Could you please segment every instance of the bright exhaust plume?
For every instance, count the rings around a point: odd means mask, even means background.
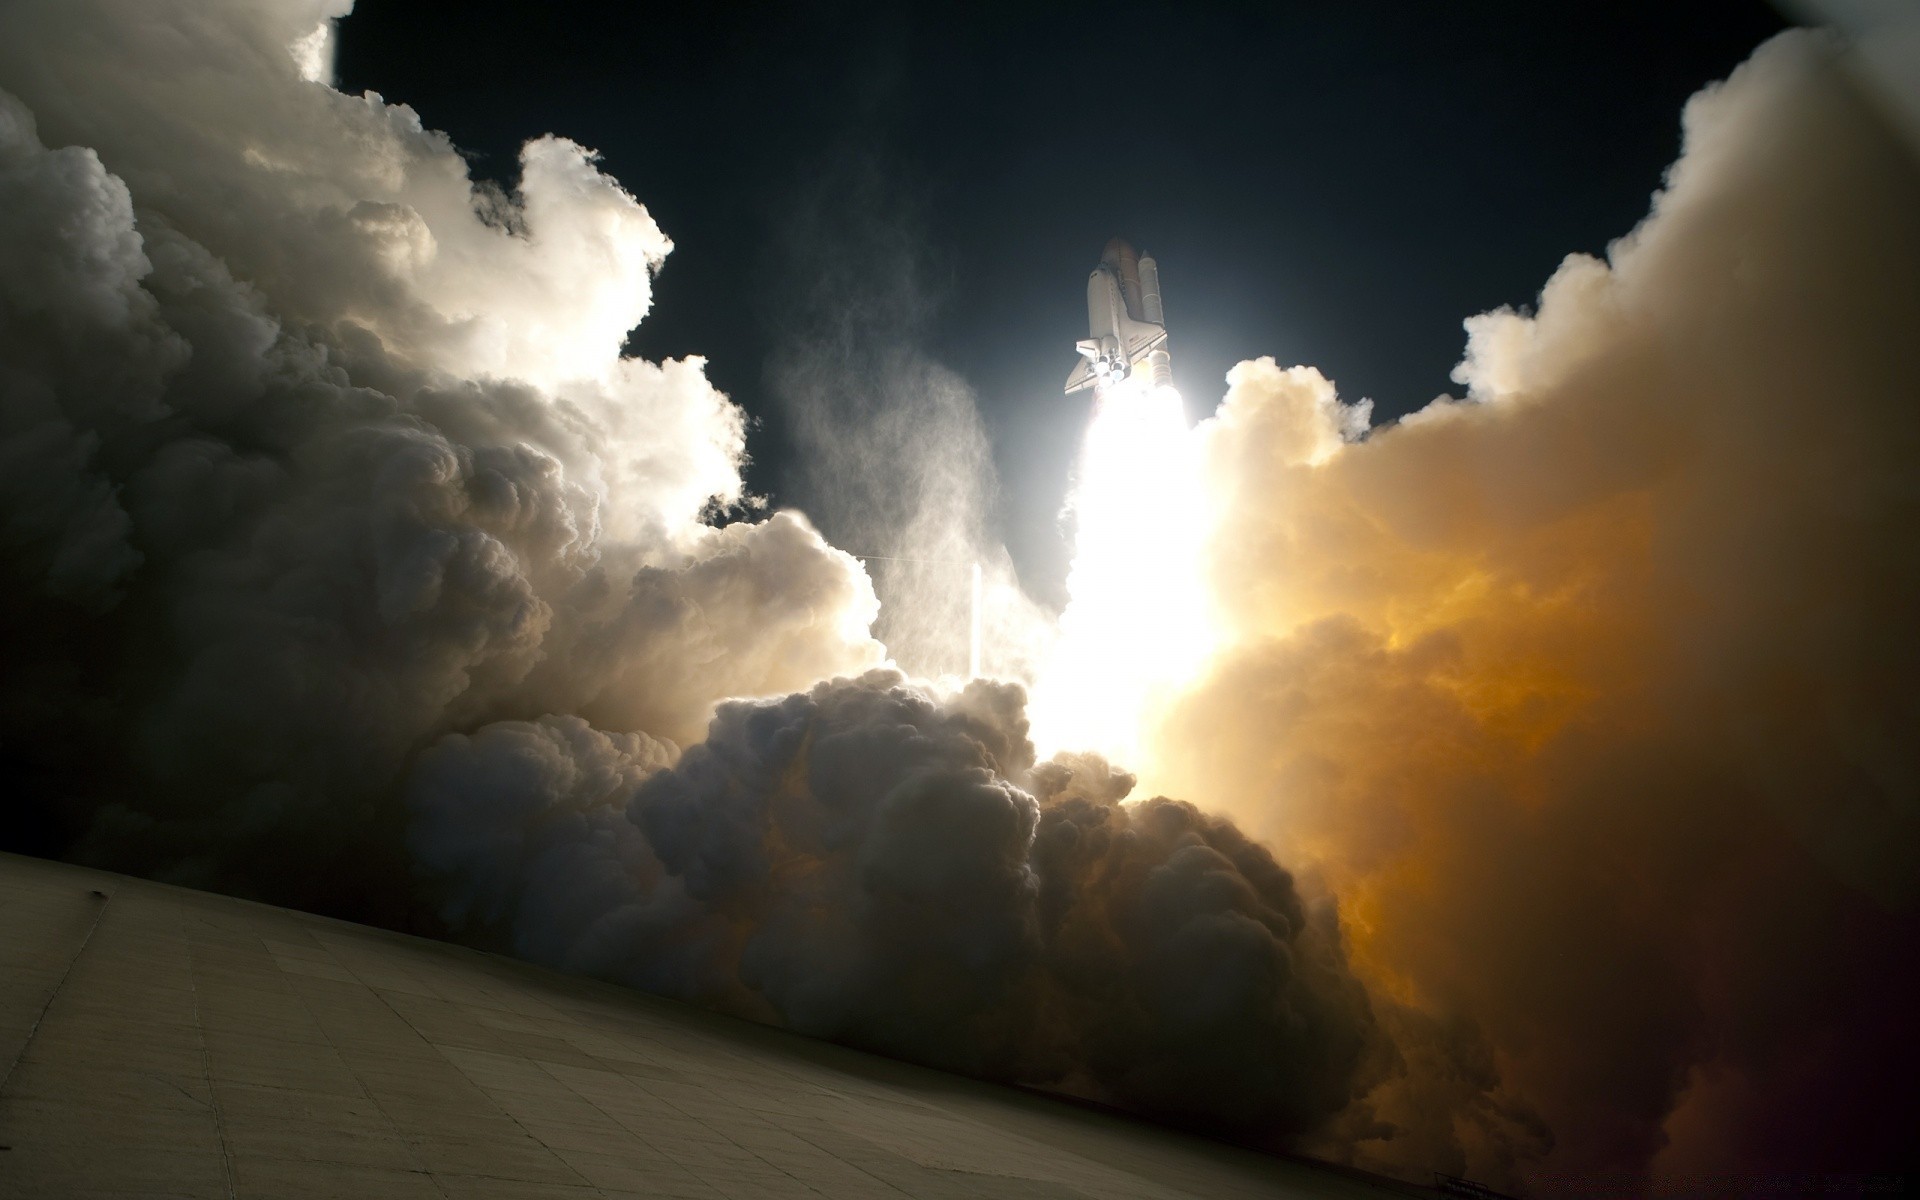
[[[1152,788],[1149,733],[1181,691],[1198,675],[1217,639],[1201,560],[1205,523],[1197,447],[1188,428],[1180,395],[1171,387],[1153,387],[1136,376],[1106,389],[1096,402],[1067,504],[1073,531],[1068,604],[1060,618],[1057,638],[1033,687],[1029,710],[1036,742],[1043,755],[1059,751],[1093,752],[1140,772]]]

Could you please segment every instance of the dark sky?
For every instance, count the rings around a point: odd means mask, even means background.
[[[1002,519],[1017,560],[1041,594],[1056,593],[1063,562],[1050,522],[1009,516],[1056,513],[1089,400],[1059,395],[1085,322],[1084,279],[1108,237],[1120,233],[1160,259],[1177,380],[1196,416],[1214,407],[1231,363],[1261,354],[1322,367],[1349,398],[1372,397],[1378,418],[1408,412],[1445,390],[1463,344],[1462,318],[1501,304],[1527,304],[1565,253],[1598,252],[1637,221],[1677,149],[1682,102],[1784,25],[1782,16],[1758,0],[1590,3],[968,4],[651,5],[361,0],[341,31],[339,84],[410,104],[472,154],[476,173],[511,181],[521,140],[554,131],[600,150],[607,168],[647,205],[678,246],[659,279],[654,311],[630,345],[648,357],[706,354],[712,379],[756,417],[749,485],[777,500],[799,500],[769,362],[798,329],[817,326],[815,273],[829,260],[880,308],[898,307],[905,268],[927,315],[911,328],[921,348],[974,386],[1005,486]],[[872,318],[872,336],[903,336],[895,313]]]

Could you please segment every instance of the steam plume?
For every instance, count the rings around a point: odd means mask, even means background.
[[[914,205],[887,181],[878,155],[847,150],[833,155],[818,180],[794,199],[785,219],[781,273],[802,283],[777,317],[784,336],[768,374],[798,450],[789,487],[835,543],[860,552],[885,604],[876,629],[898,666],[929,678],[966,673],[973,567],[983,571],[983,670],[989,674],[1028,679],[1051,637],[1051,622],[1021,590],[1006,549],[992,534],[1000,496],[991,450],[970,386],[927,347],[941,311],[941,270],[919,233]]]
[[[1463,401],[1445,400],[1357,442],[1331,384],[1312,369],[1242,363],[1218,416],[1201,429],[1213,496],[1214,586],[1234,643],[1155,748],[1166,778],[1292,851],[1342,898],[1363,979],[1442,1022],[1468,1016],[1483,1032],[1505,1096],[1522,1098],[1552,1127],[1552,1152],[1517,1174],[1546,1190],[1737,1190],[1766,1173],[1910,1165],[1915,1040],[1901,1032],[1916,1004],[1920,811],[1916,705],[1920,417],[1920,173],[1833,66],[1822,37],[1783,36],[1686,108],[1686,146],[1647,220],[1599,260],[1574,255],[1549,280],[1532,315],[1503,311],[1469,320]],[[1437,1097],[1409,1050],[1409,1075],[1376,1095],[1372,1113],[1411,1136],[1360,1145],[1360,1157],[1447,1160],[1444,1146],[1418,1144]],[[1497,1178],[1521,1139],[1483,1126],[1453,1160],[1480,1178]]]
[[[714,529],[702,519],[741,497],[742,415],[706,383],[698,360],[654,364],[618,357],[620,338],[647,310],[650,272],[671,247],[640,205],[594,167],[591,152],[555,136],[528,143],[514,196],[471,185],[462,159],[406,107],[342,95],[303,77],[291,50],[341,7],[294,3],[110,3],[10,5],[0,20],[0,76],[25,99],[0,97],[4,245],[5,473],[9,627],[48,633],[9,646],[7,741],[32,778],[38,838],[103,863],[310,905],[364,907],[399,921],[413,907],[394,798],[411,754],[443,732],[564,712],[671,744],[698,738],[717,700],[779,692],[881,659],[866,631],[876,606],[865,574],[793,513]]]

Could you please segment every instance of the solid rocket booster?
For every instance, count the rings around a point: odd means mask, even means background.
[[[1145,365],[1152,386],[1165,386],[1171,383],[1170,359],[1157,266],[1151,257],[1140,258],[1132,246],[1118,237],[1109,242],[1088,284],[1089,336],[1075,345],[1083,359],[1068,376],[1065,390],[1069,395],[1091,385],[1097,392],[1130,376],[1136,366]]]

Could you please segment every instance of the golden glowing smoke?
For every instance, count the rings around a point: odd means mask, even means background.
[[[1261,361],[1236,367],[1219,414],[1200,428],[1209,580],[1224,630],[1212,670],[1153,732],[1147,750],[1171,791],[1226,811],[1339,896],[1355,963],[1400,1038],[1404,1072],[1376,1092],[1364,1116],[1398,1132],[1355,1136],[1348,1153],[1407,1170],[1453,1162],[1470,1175],[1549,1193],[1629,1194],[1647,1187],[1738,1194],[1755,1172],[1898,1162],[1916,1062],[1905,1014],[1920,1001],[1911,955],[1920,940],[1920,752],[1915,752],[1920,434],[1920,171],[1836,72],[1820,39],[1801,34],[1778,40],[1686,110],[1686,149],[1647,220],[1599,259],[1570,256],[1528,313],[1475,317],[1458,379],[1468,392],[1372,433],[1318,372]],[[1405,1015],[1476,1032],[1438,1057]]]
[[[1074,556],[1068,580],[1070,602],[1061,619],[1059,637],[1033,690],[1030,713],[1036,745],[1044,756],[1061,751],[1094,751],[1152,777],[1152,765],[1145,755],[1147,734],[1171,701],[1198,674],[1217,638],[1201,566],[1204,500],[1194,445],[1177,391],[1130,380],[1108,391],[1099,401],[1087,436],[1069,505],[1075,520]]]
[[[1061,643],[1035,694],[1035,728],[1045,748],[1097,749],[1146,775],[1144,785],[1227,813],[1339,901],[1352,958],[1398,1051],[1387,1077],[1316,1150],[1411,1174],[1437,1169],[1546,1194],[1740,1193],[1765,1171],[1910,1166],[1920,934],[1919,530],[1920,170],[1811,34],[1783,37],[1687,107],[1685,149],[1646,221],[1598,259],[1572,255],[1544,286],[1536,311],[1474,317],[1457,379],[1468,392],[1377,430],[1314,369],[1243,362],[1217,415],[1188,432],[1171,393],[1116,392],[1095,418],[1072,505],[1080,526]]]

